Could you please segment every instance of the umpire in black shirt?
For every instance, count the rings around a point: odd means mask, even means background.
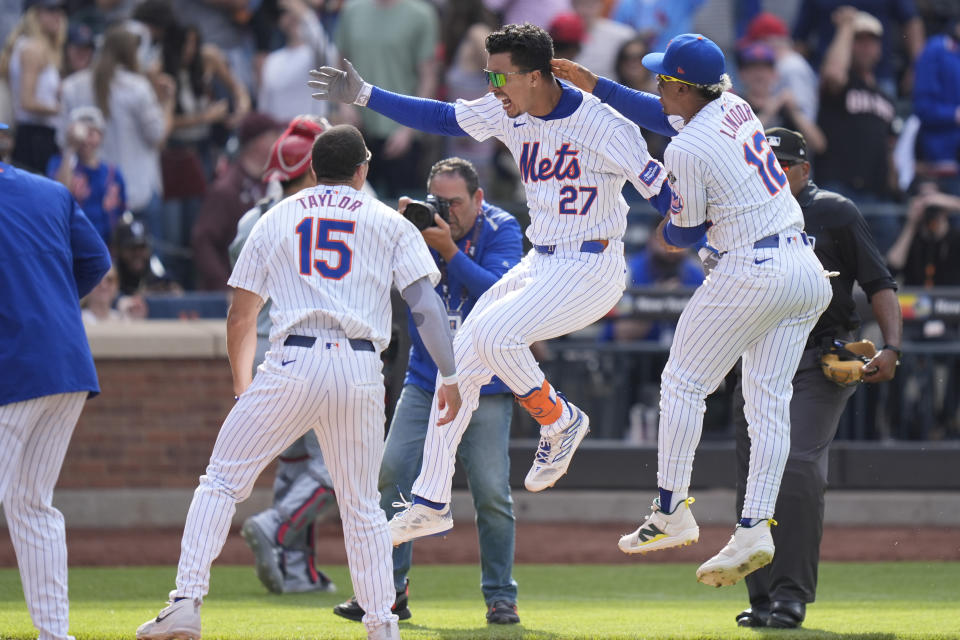
[[[851,292],[855,280],[866,293],[886,344],[864,368],[863,382],[875,383],[892,380],[899,359],[902,323],[896,285],[873,241],[867,223],[853,202],[837,193],[821,190],[809,180],[810,171],[805,140],[801,134],[784,128],[771,128],[764,133],[788,179],[790,187],[803,212],[806,233],[814,239],[814,251],[826,270],[840,273],[831,279],[833,298],[811,333],[794,379],[791,406],[791,446],[774,515],[779,523],[772,531],[777,551],[771,564],[745,577],[751,606],[736,617],[739,626],[797,628],[804,621],[806,604],[815,600],[827,478],[829,444],[835,436],[841,415],[856,387],[841,387],[824,377],[817,360],[820,346],[835,339],[850,340],[860,324]],[[737,514],[742,509],[751,447],[739,384],[734,393],[734,422],[737,444]]]

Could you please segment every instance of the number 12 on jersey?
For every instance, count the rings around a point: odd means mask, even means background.
[[[352,259],[352,249],[343,240],[331,238],[330,234],[335,232],[353,234],[355,229],[355,221],[306,217],[296,226],[295,231],[299,237],[298,250],[299,271],[301,275],[308,276],[312,275],[314,268],[324,278],[339,280],[351,271]],[[329,251],[338,255],[334,263],[324,258],[314,258],[315,251]],[[314,237],[314,226],[317,232]]]
[[[743,145],[745,159],[747,163],[755,166],[768,191],[772,195],[776,195],[787,182],[787,178],[778,165],[776,158],[769,146],[763,133],[757,130],[752,137],[753,149],[748,142]]]

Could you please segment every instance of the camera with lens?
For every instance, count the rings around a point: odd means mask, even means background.
[[[421,231],[436,225],[434,217],[438,213],[444,221],[449,223],[450,217],[450,205],[449,201],[431,194],[422,201],[414,200],[408,203],[402,214]]]

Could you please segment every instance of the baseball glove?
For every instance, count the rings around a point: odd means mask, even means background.
[[[869,340],[864,339],[856,342],[845,342],[838,340],[833,341],[832,346],[821,353],[820,358],[820,366],[825,376],[837,385],[844,387],[854,386],[861,381],[863,375],[862,366],[873,359],[877,352],[874,344]]]

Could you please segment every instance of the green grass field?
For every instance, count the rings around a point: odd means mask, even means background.
[[[519,565],[514,572],[520,586],[520,627],[487,627],[479,587],[479,570],[473,566],[414,567],[410,606],[414,617],[400,626],[404,640],[491,638],[554,640],[598,638],[763,638],[769,640],[832,638],[881,640],[899,638],[960,638],[960,563],[874,563],[870,564],[825,564],[821,569],[819,601],[809,609],[803,631],[756,631],[736,628],[734,617],[747,602],[744,584],[721,589],[708,588],[695,582],[695,564],[656,564],[551,566]],[[346,567],[335,567],[328,571],[340,588],[340,593],[275,596],[264,592],[250,567],[214,567],[211,593],[203,608],[204,638],[228,640],[364,639],[363,626],[337,618],[330,609],[352,593]],[[158,613],[174,580],[174,568],[78,568],[70,571],[71,630],[79,640],[132,639],[137,625]],[[33,640],[36,636],[26,612],[17,571],[0,569],[0,639]]]

